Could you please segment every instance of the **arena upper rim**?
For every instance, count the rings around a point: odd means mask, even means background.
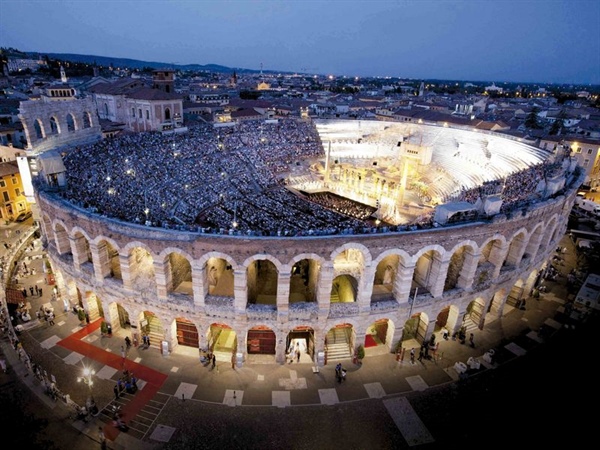
[[[507,179],[510,175],[544,163],[552,156],[549,152],[499,134],[438,126],[376,121],[315,120],[280,119],[279,121],[251,121],[224,128],[202,125],[191,127],[189,133],[181,136],[146,133],[126,136],[69,151],[63,155],[67,178],[67,188],[59,194],[75,206],[116,220],[184,231],[250,236],[279,236],[357,234],[370,233],[377,224],[380,231],[401,231],[432,226],[433,207],[457,198],[462,193],[482,184]],[[354,216],[336,211],[315,202],[315,192],[335,195],[350,199],[364,209]],[[407,159],[397,150],[406,147],[432,149],[428,165],[403,165]],[[402,170],[410,171],[405,191],[401,192]]]

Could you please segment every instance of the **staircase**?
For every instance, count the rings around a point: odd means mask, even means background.
[[[159,319],[154,317],[148,318],[148,335],[150,339],[150,347],[155,348],[161,351],[161,344],[164,339],[164,333]]]
[[[326,357],[327,363],[351,359],[353,355],[349,336],[351,328],[332,328],[327,334]]]

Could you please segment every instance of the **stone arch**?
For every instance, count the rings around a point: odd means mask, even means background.
[[[71,246],[77,264],[82,265],[88,263],[92,263],[92,254],[89,242],[90,240],[85,231],[78,227],[74,227],[71,231],[71,240],[72,244]]]
[[[357,301],[358,287],[358,280],[352,276],[347,274],[343,274],[338,276],[333,280],[331,293],[330,296],[330,303],[353,303]]]
[[[41,219],[41,223],[42,231],[46,238],[48,242],[55,239],[54,231],[53,230],[52,223],[51,219],[47,213],[43,213]]]
[[[139,329],[142,335],[146,335],[150,340],[150,347],[160,348],[162,341],[166,338],[165,328],[163,322],[158,315],[153,312],[148,310],[145,310],[140,313],[138,317]]]
[[[64,223],[56,221],[53,225],[53,230],[55,239],[55,243],[57,251],[59,255],[72,255],[68,232]]]
[[[264,355],[276,355],[277,339],[276,334],[270,326],[264,325],[257,325],[252,327],[247,331],[246,338],[246,350],[249,355],[257,354]]]
[[[76,123],[74,116],[70,113],[67,113],[66,118],[67,130],[68,132],[72,132],[76,131],[77,128]]]
[[[356,324],[353,320],[347,319],[343,323],[339,323],[332,326],[327,330],[325,338],[325,350],[326,364],[334,362],[343,361],[351,358],[354,353],[354,345],[356,338]]]
[[[412,286],[420,291],[426,291],[435,297],[436,283],[440,271],[441,259],[444,251],[443,247],[435,245],[423,249],[414,256],[416,260],[415,268],[413,273],[412,282]]]
[[[555,215],[547,222],[547,226],[545,227],[543,240],[542,240],[544,248],[547,250],[550,245],[552,245],[552,238],[558,226],[557,219]]]
[[[234,289],[235,271],[237,267],[236,263],[229,255],[218,252],[210,252],[202,257],[198,262],[201,268],[203,283],[204,295],[212,295],[222,297],[234,297]]]
[[[219,323],[215,322],[210,325],[206,331],[207,347],[208,351],[212,353],[215,357],[216,361],[231,364],[232,359],[237,350],[238,339],[237,338],[237,333],[228,325],[224,323]]]
[[[112,239],[102,236],[97,236],[93,242],[95,243],[100,271],[102,278],[111,277],[122,281],[122,271],[118,246]]]
[[[526,257],[532,260],[536,257],[543,237],[543,223],[539,223],[530,234],[527,243],[524,255],[523,257]]]
[[[504,266],[518,267],[520,263],[527,244],[527,229],[519,229],[513,236],[510,241],[507,254],[504,262]]]
[[[289,304],[305,302],[316,302],[320,271],[323,265],[322,258],[314,254],[303,254],[297,256],[290,261],[291,268],[290,273],[289,295],[288,300]]]
[[[442,338],[447,339],[448,335],[451,335],[456,328],[459,323],[459,317],[460,311],[458,307],[454,305],[448,305],[441,309],[437,316],[436,315],[435,331],[439,331],[442,336]]]
[[[356,262],[360,261],[365,266],[371,264],[372,260],[371,254],[368,248],[364,244],[353,242],[343,244],[332,252],[330,258],[334,263],[335,266],[336,261],[343,262]]]
[[[164,112],[164,119],[167,120],[171,120],[171,111],[169,107],[165,107]]]
[[[43,123],[40,119],[37,119],[33,121],[33,125],[35,133],[36,138],[38,139],[42,139],[46,137],[46,135]]]
[[[443,290],[446,291],[459,287],[459,280],[462,275],[464,278],[464,272],[469,268],[466,266],[467,256],[469,255],[468,250],[470,250],[471,254],[474,252],[475,246],[468,243],[462,243],[455,247],[452,251],[446,274],[446,277]]]
[[[184,317],[176,317],[172,322],[172,335],[176,337],[178,345],[186,346],[187,347],[200,348],[200,334],[198,328],[194,322]]]
[[[162,259],[165,269],[166,287],[168,293],[174,292],[188,295],[192,295],[192,267],[190,261],[192,258],[184,252],[176,249],[168,248],[163,251],[160,255],[164,255]]]
[[[247,295],[248,303],[255,304],[276,305],[279,276],[279,270],[281,263],[269,255],[262,255],[249,258],[250,262],[243,264],[247,267],[246,271],[247,277]]]
[[[409,348],[419,347],[428,338],[427,333],[428,333],[429,319],[427,314],[423,312],[419,312],[412,315],[405,323],[401,340],[402,340],[402,347]]]
[[[394,300],[394,285],[398,276],[398,273],[402,257],[397,253],[392,253],[380,258],[376,266],[371,297],[371,301]]]
[[[50,116],[49,120],[50,126],[50,134],[52,135],[56,135],[61,133],[59,122],[55,116]]]
[[[507,293],[505,288],[501,288],[495,292],[493,296],[488,308],[488,314],[490,314],[494,317],[498,318],[501,316],[502,310]]]
[[[371,349],[368,354],[379,354],[382,348],[386,353],[390,351],[395,330],[395,326],[393,320],[386,318],[382,318],[376,320],[369,325],[366,330],[365,333],[364,345],[365,349]]]
[[[138,242],[129,244],[123,249],[128,257],[130,282],[131,288],[140,292],[153,294],[156,290],[156,284],[154,264],[154,259],[149,249],[144,245]]]
[[[482,245],[476,272],[473,283],[474,288],[480,288],[489,283],[496,277],[504,261],[505,245],[506,242],[503,236],[497,235],[491,237]]]
[[[483,328],[483,320],[485,316],[484,312],[485,312],[486,301],[481,297],[477,297],[468,304],[465,314],[463,318],[463,324],[469,328],[469,324],[471,323],[478,328],[481,329]]]

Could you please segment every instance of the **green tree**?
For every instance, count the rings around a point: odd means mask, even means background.
[[[565,120],[567,116],[565,110],[561,110],[557,116],[555,121],[553,122],[549,132],[550,135],[557,135],[564,131],[565,125],[564,127]]]
[[[533,107],[530,112],[527,116],[525,120],[525,126],[530,129],[540,129],[541,127],[538,118],[539,108],[535,107]]]

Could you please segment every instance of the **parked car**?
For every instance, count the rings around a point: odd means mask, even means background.
[[[16,219],[14,220],[17,222],[23,222],[32,217],[32,212],[30,211],[26,212],[24,212],[18,215]]]

